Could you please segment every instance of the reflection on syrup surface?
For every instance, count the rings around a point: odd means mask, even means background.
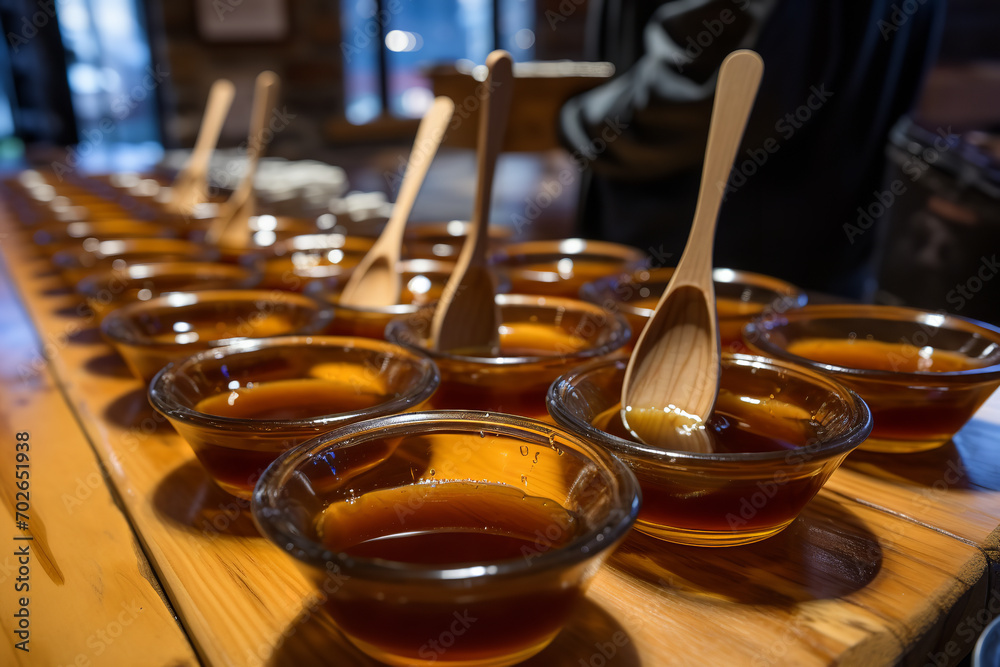
[[[789,353],[822,363],[848,368],[878,370],[896,372],[954,372],[983,367],[991,364],[965,356],[960,353],[935,348],[928,346],[920,347],[910,344],[861,339],[848,340],[813,338],[792,341],[787,348]]]
[[[724,409],[719,407],[736,401],[761,403],[760,399],[734,396],[725,390],[721,390],[716,408],[705,423],[705,430],[713,444],[712,451],[722,453],[740,453],[790,450],[796,446],[791,441],[802,437],[786,427],[776,433],[772,421],[765,411],[768,406],[764,405],[760,415],[745,413],[741,415],[727,414]],[[634,442],[639,442],[622,422],[619,403],[595,417],[592,423],[597,428],[617,437]],[[782,404],[782,409],[788,409],[787,404]]]
[[[558,548],[570,542],[581,530],[580,520],[555,501],[529,496],[511,486],[459,481],[398,487],[369,492],[353,501],[343,501],[329,505],[320,518],[319,534],[327,548],[353,556],[441,566],[450,566],[525,557],[537,538],[535,530],[547,531],[552,524],[560,528],[554,532],[552,548]],[[403,506],[416,509],[406,512],[398,511]]]
[[[318,365],[311,371],[323,377],[316,377],[252,382],[202,399],[194,406],[197,412],[233,419],[266,420],[305,420],[332,415],[342,415],[370,409],[385,403],[394,397],[398,389],[390,386],[385,377],[371,372],[369,368],[349,363],[328,363]],[[286,424],[262,434],[250,431],[225,437],[202,433],[200,437],[186,435],[202,464],[222,487],[234,495],[249,496],[260,474],[281,452],[323,431],[318,425],[297,426]],[[387,452],[374,446],[368,449],[375,461]]]
[[[513,487],[494,483],[446,482],[373,490],[352,501],[334,502],[317,519],[319,536],[327,548],[353,556],[435,567],[479,565],[512,559],[529,559],[567,544],[585,530],[582,521],[553,500],[529,496]],[[393,665],[439,660],[444,664],[487,659],[496,655],[530,654],[548,642],[561,626],[568,611],[581,594],[579,586],[559,586],[557,576],[549,586],[536,586],[512,596],[511,582],[497,580],[490,588],[451,601],[423,602],[395,599],[392,590],[380,596],[359,595],[349,600],[332,597],[326,607],[338,625],[355,642],[378,655],[381,651],[393,656]],[[433,643],[447,632],[448,651],[438,651],[441,645]]]
[[[840,379],[859,393],[869,406],[874,420],[872,436],[863,448],[882,449],[919,450],[940,445],[958,431],[993,390],[987,383],[977,392],[974,381],[964,388],[922,390],[918,387],[933,387],[934,378],[921,379],[901,377],[893,380],[868,382],[842,374]],[[863,369],[896,373],[952,373],[990,366],[991,360],[971,358],[957,352],[926,346],[920,347],[909,344],[860,339],[850,340],[813,338],[792,341],[787,348],[789,353],[818,362],[851,369]]]
[[[297,312],[290,316],[279,312],[263,313],[252,321],[244,320],[221,320],[214,311],[210,312],[205,309],[196,309],[202,312],[191,312],[192,316],[181,321],[173,322],[171,326],[172,330],[161,330],[149,333],[146,340],[150,344],[188,344],[200,341],[212,341],[243,337],[266,338],[291,333],[302,326],[302,318]]]
[[[500,357],[553,357],[577,352],[586,348],[589,342],[572,332],[550,325],[527,322],[503,324],[499,329],[499,348],[468,348],[449,351],[455,355],[485,358]]]
[[[385,401],[386,395],[368,391],[339,382],[315,378],[270,381],[237,388],[201,400],[195,408],[199,412],[236,419],[297,420],[371,408]]]

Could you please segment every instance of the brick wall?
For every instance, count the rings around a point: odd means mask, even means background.
[[[240,44],[214,43],[203,40],[198,33],[194,0],[150,0],[150,18],[155,53],[170,71],[171,85],[163,100],[165,109],[164,134],[168,145],[188,147],[193,145],[210,86],[215,79],[226,76],[237,86],[236,96],[220,142],[220,146],[234,146],[246,139],[254,79],[260,71],[271,69],[281,77],[282,87],[279,105],[295,116],[273,141],[270,153],[291,158],[305,158],[323,139],[323,120],[342,109],[340,31],[337,3],[326,0],[287,0],[291,37],[285,41]],[[234,12],[241,11],[240,2],[229,0]]]

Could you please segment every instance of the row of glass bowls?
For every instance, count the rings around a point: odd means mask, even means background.
[[[497,255],[506,294],[497,296],[512,349],[501,355],[448,354],[427,349],[428,310],[447,276],[463,223],[432,227],[434,238],[410,236],[411,247],[428,251],[403,267],[407,303],[391,309],[346,309],[335,299],[347,267],[371,245],[326,220],[267,248],[211,248],[199,243],[190,221],[171,222],[188,240],[118,238],[165,221],[99,226],[95,210],[118,216],[124,199],[98,181],[48,189],[36,184],[8,190],[15,204],[34,212],[33,238],[88,301],[101,329],[137,375],[150,383],[150,400],[191,444],[203,465],[224,490],[252,501],[260,530],[296,558],[324,593],[328,610],[348,637],[365,652],[391,664],[511,664],[540,650],[554,637],[591,576],[632,526],[668,541],[711,546],[742,544],[766,538],[789,525],[847,455],[875,431],[864,446],[885,451],[918,451],[946,442],[1000,383],[1000,333],[995,328],[939,313],[856,306],[807,306],[800,290],[772,278],[722,269],[715,272],[724,359],[719,408],[729,420],[779,432],[793,447],[778,451],[691,453],[658,450],[606,432],[598,419],[617,405],[631,329],[641,328],[669,277],[670,269],[650,269],[637,249],[580,240],[519,244]],[[432,503],[449,480],[518,490],[525,498],[547,498],[569,514],[539,525],[517,559],[417,566],[353,556],[324,542],[330,508],[345,508],[391,489],[419,489],[394,501],[406,511]],[[334,394],[365,395],[367,402],[330,415],[280,415],[289,406],[271,395],[253,415],[227,416],[205,411],[204,403],[262,386],[278,386],[302,409],[324,397],[300,380],[322,380]],[[901,345],[886,368],[850,368],[794,355],[794,343],[817,338],[839,342],[855,339]],[[424,649],[434,627],[449,627],[459,597],[468,616],[493,629],[439,655]],[[925,364],[940,349],[965,360],[960,368],[941,372]],[[59,196],[74,217],[95,217],[91,222],[44,219]],[[524,336],[549,339],[547,351],[513,349]],[[278,232],[278,219],[262,218],[264,231]],[[521,631],[508,627],[515,607]],[[364,606],[380,623],[365,622]],[[895,428],[880,434],[880,422]]]

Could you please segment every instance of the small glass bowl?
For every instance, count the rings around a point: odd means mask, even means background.
[[[62,250],[92,247],[101,241],[108,240],[140,238],[176,238],[176,233],[168,227],[155,223],[132,220],[104,220],[91,222],[47,223],[36,227],[32,237],[34,242],[46,256],[51,256]]]
[[[509,282],[511,293],[578,298],[580,288],[585,284],[605,277],[633,271],[648,260],[647,254],[636,248],[611,242],[572,238],[561,240],[531,241],[509,245],[491,256],[490,262],[495,271]]]
[[[77,283],[76,289],[100,321],[111,310],[136,301],[145,301],[168,292],[189,292],[222,289],[243,289],[255,287],[260,282],[260,274],[252,269],[230,264],[210,262],[165,262],[129,265],[121,269],[111,269],[88,276]]]
[[[611,360],[572,370],[552,384],[546,401],[555,422],[622,459],[637,475],[645,500],[636,525],[637,530],[667,541],[696,546],[732,546],[755,542],[774,535],[790,524],[846,457],[871,432],[872,418],[862,399],[829,376],[793,364],[750,355],[723,355],[719,397],[711,424],[751,424],[755,433],[784,440],[795,447],[766,451],[694,453],[648,446],[627,436],[625,431],[610,425],[617,418],[627,360]]]
[[[248,253],[269,248],[282,241],[297,236],[314,234],[321,231],[314,219],[263,214],[251,217],[248,223],[250,231],[246,238],[246,244],[234,245],[223,243],[217,245],[224,261],[235,262]],[[189,239],[201,242],[204,240],[204,232],[196,227],[208,228],[213,220],[207,219],[192,228]]]
[[[640,502],[639,488],[629,469],[611,455],[562,429],[533,420],[481,412],[447,411],[404,414],[361,422],[327,434],[284,454],[264,472],[253,493],[252,514],[262,534],[292,556],[318,589],[325,610],[350,641],[368,655],[392,666],[452,665],[494,667],[515,664],[541,651],[560,631],[590,581],[633,524]]]
[[[90,275],[110,269],[122,269],[131,264],[185,261],[212,262],[220,257],[216,249],[179,239],[154,239],[119,239],[102,241],[91,244],[89,248],[82,247],[71,250],[62,250],[52,255],[52,261],[68,283],[73,285]]]
[[[263,290],[211,290],[198,292],[173,292],[145,301],[135,302],[109,312],[100,324],[101,334],[113,345],[136,376],[147,383],[167,364],[207,349],[225,346],[244,338],[263,338],[296,334],[315,334],[327,326],[331,314],[312,299],[294,293]]]
[[[312,281],[339,276],[353,268],[365,255],[374,243],[372,239],[361,237],[352,237],[337,233],[298,235],[276,243],[272,248],[251,253],[243,257],[242,262],[260,269],[263,274],[262,287],[300,292]]]
[[[803,307],[807,301],[807,295],[792,284],[766,275],[717,267],[712,273],[717,304],[719,332],[722,352],[742,353],[749,352],[742,342],[741,329],[753,319],[773,316],[791,309]],[[625,316],[634,331],[633,344],[651,316],[674,271],[673,267],[637,269],[630,274],[609,277],[583,285],[580,291],[580,298],[620,313]]]
[[[438,300],[454,268],[454,264],[431,260],[403,260],[398,265],[403,288],[399,304],[385,307],[362,307],[344,306],[339,303],[340,293],[350,276],[349,272],[311,283],[305,288],[305,293],[334,310],[334,317],[325,333],[333,335],[359,336],[384,340],[387,325],[393,318],[414,314]]]
[[[148,400],[187,441],[206,470],[222,489],[240,498],[249,498],[261,473],[281,453],[313,437],[356,421],[415,410],[436,390],[440,379],[434,363],[428,358],[385,342],[366,339],[314,336],[293,336],[243,341],[199,353],[165,367],[151,381]]]
[[[861,448],[865,450],[902,453],[924,451],[945,444],[966,423],[1000,384],[1000,328],[949,314],[907,308],[854,304],[850,305],[814,305],[767,320],[751,323],[743,330],[747,345],[775,358],[790,361],[833,376],[859,394],[871,408],[875,424],[872,435]]]
[[[594,305],[574,299],[510,294],[495,296],[501,319],[501,344],[499,353],[461,354],[430,350],[429,337],[433,313],[429,308],[411,316],[392,321],[386,331],[387,340],[429,354],[441,370],[442,384],[430,403],[434,409],[469,409],[504,412],[539,419],[548,419],[545,404],[546,391],[553,380],[573,366],[610,354],[627,344],[631,332],[624,318]]]
[[[456,261],[468,232],[469,223],[465,221],[454,220],[447,222],[418,222],[409,224],[404,231],[404,256],[411,259],[435,259],[452,262]],[[489,225],[487,233],[489,237],[488,249],[495,252],[512,237],[514,231],[509,227],[498,225]]]

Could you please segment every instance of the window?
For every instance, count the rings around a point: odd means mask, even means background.
[[[345,113],[349,122],[356,124],[367,123],[384,114],[408,119],[421,117],[432,102],[431,85],[424,72],[427,67],[444,62],[468,66],[484,63],[487,56],[494,48],[506,48],[517,62],[534,58],[535,0],[442,0],[432,3],[419,3],[412,0],[343,0],[341,7],[342,17],[345,94]]]
[[[156,101],[158,90],[166,75],[153,67],[146,33],[137,0],[60,0],[58,7],[59,27],[66,50],[67,74],[81,143],[158,143],[159,138]]]

